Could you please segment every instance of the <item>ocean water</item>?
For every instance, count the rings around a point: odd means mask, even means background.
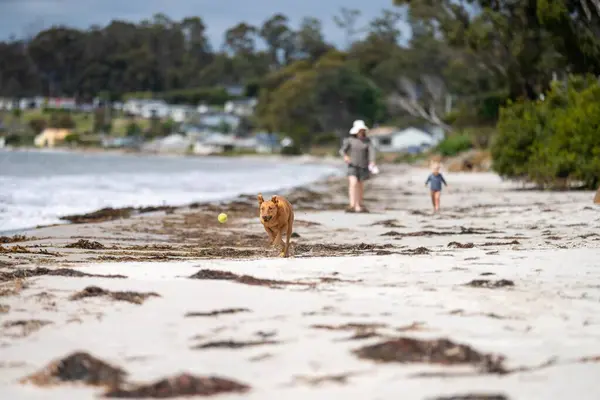
[[[183,205],[195,202],[222,200],[246,193],[273,192],[307,184],[326,177],[340,174],[340,168],[329,166],[217,157],[188,157],[94,153],[78,153],[54,151],[0,151],[0,232],[16,231],[41,225],[61,223],[59,216],[89,212],[105,207]]]

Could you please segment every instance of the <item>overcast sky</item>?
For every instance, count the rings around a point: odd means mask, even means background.
[[[341,7],[359,9],[362,13],[361,22],[366,22],[381,13],[384,8],[392,8],[393,0],[212,0],[0,0],[0,40],[8,39],[12,35],[22,37],[57,24],[61,24],[79,28],[87,28],[92,24],[104,25],[114,18],[138,22],[157,13],[163,13],[176,21],[188,16],[201,16],[207,26],[209,38],[214,46],[220,46],[224,31],[242,20],[257,26],[270,16],[278,12],[283,13],[289,17],[295,28],[303,16],[312,16],[320,18],[323,22],[324,32],[328,41],[338,44],[344,44],[343,34],[332,20],[333,15],[338,14]]]

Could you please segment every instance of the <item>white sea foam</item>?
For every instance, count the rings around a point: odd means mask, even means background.
[[[339,172],[339,168],[317,165],[277,164],[275,170],[272,163],[233,159],[210,158],[206,159],[164,157],[150,157],[67,154],[63,153],[13,154],[9,160],[6,152],[0,155],[0,232],[11,231],[60,222],[59,216],[89,212],[105,207],[183,205],[199,201],[210,201],[230,198],[243,193],[269,192],[286,189],[306,184]]]

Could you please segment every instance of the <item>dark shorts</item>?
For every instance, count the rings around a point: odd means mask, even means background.
[[[348,165],[348,170],[347,175],[356,177],[358,181],[364,181],[369,179],[370,177],[370,173],[368,169],[369,168],[363,168],[351,165],[349,167]]]

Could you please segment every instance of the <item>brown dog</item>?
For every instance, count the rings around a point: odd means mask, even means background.
[[[258,199],[260,220],[269,236],[271,245],[280,245],[282,248],[281,256],[285,257],[289,257],[289,247],[293,226],[294,218],[294,214],[292,206],[288,200],[281,196],[273,196],[270,201],[265,201],[261,193],[257,197]],[[286,243],[284,244],[282,236],[285,231],[286,237]]]

